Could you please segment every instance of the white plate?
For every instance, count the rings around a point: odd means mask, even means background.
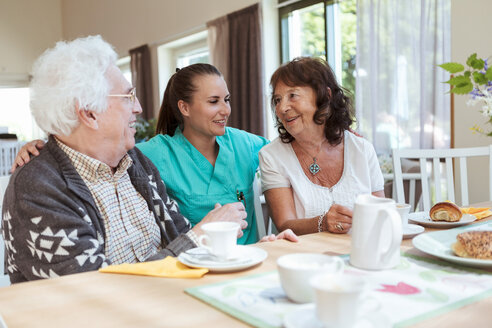
[[[178,256],[178,260],[182,263],[193,268],[207,268],[211,272],[229,272],[242,270],[253,266],[264,261],[268,255],[266,251],[258,247],[243,245],[237,245],[237,253],[236,258],[230,261],[213,261],[208,257],[202,258],[191,255],[195,252],[198,254],[202,254],[205,249],[198,247],[187,251],[187,253],[182,253]]]
[[[492,260],[486,260],[458,257],[460,256],[455,255],[451,248],[451,245],[456,242],[456,236],[460,233],[467,231],[478,230],[492,230],[492,226],[488,225],[484,225],[478,226],[476,225],[472,227],[460,228],[442,231],[438,231],[427,233],[425,233],[415,237],[412,241],[413,245],[418,249],[423,252],[451,262],[466,266],[488,268],[492,267]]]
[[[407,226],[403,228],[403,239],[408,239],[413,237],[425,231],[425,228],[422,226],[414,224],[408,224]]]
[[[325,328],[322,322],[317,319],[315,312],[315,304],[308,304],[294,311],[290,312],[284,316],[284,328]],[[391,327],[391,323],[389,321],[387,317],[380,313],[374,313],[358,320],[352,328],[387,328]]]
[[[454,222],[439,221],[435,221],[431,220],[429,214],[426,212],[416,212],[414,213],[410,213],[408,217],[410,221],[414,223],[419,224],[425,227],[436,228],[448,228],[461,226],[472,222],[476,220],[476,216],[469,214],[463,214],[462,218],[458,221]]]

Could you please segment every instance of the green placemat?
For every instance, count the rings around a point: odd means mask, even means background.
[[[462,267],[441,261],[408,254],[402,254],[400,265],[396,269],[380,271],[369,271],[357,269],[348,264],[348,257],[344,256],[346,263],[345,274],[365,276],[370,285],[370,295],[381,302],[381,315],[385,316],[395,327],[405,327],[435,316],[442,314],[492,295],[492,274],[482,270]],[[298,309],[302,306],[289,301],[286,297],[280,285],[277,271],[273,271],[207,285],[186,289],[185,292],[199,299],[236,318],[256,327],[281,327],[284,315]]]

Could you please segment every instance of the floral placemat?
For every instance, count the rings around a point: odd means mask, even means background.
[[[365,276],[370,285],[370,295],[380,301],[382,315],[388,319],[394,327],[405,327],[435,316],[442,314],[492,295],[492,273],[480,270],[456,266],[443,261],[435,260],[409,254],[402,254],[400,265],[396,269],[380,271],[369,271],[357,269],[348,264],[348,256],[344,256],[346,260],[345,274]],[[277,271],[273,271],[207,285],[186,289],[185,292],[255,327],[281,327],[284,315],[298,309],[301,305],[289,301],[281,287]]]

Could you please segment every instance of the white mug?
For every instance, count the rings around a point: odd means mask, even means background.
[[[352,224],[350,262],[353,266],[364,269],[373,270],[381,270],[393,268],[399,264],[400,260],[400,246],[402,239],[402,225],[400,216],[396,210],[394,200],[385,198],[376,197],[371,194],[364,194],[358,196],[355,203]]]
[[[309,283],[310,278],[321,273],[328,273],[336,275],[342,273],[344,269],[344,261],[339,257],[316,253],[294,253],[281,256],[277,261],[278,271],[281,284],[288,298],[294,302],[301,303],[313,302],[314,298],[314,291]]]
[[[396,209],[400,215],[402,224],[403,231],[404,230],[408,227],[408,217],[410,209],[410,204],[401,203],[397,203],[396,205]]]
[[[310,284],[315,292],[316,314],[319,321],[323,323],[323,327],[344,328],[352,327],[356,324],[358,320],[364,318],[368,319],[367,315],[378,311],[380,307],[380,303],[375,299],[371,298],[365,293],[367,290],[367,284],[363,278],[359,276],[341,275],[336,276],[328,274],[321,274],[314,277],[310,280]]]
[[[234,256],[235,250],[237,243],[237,235],[240,228],[239,224],[235,222],[210,222],[202,225],[201,229],[206,233],[198,238],[198,245],[208,250],[208,252],[214,255],[221,260],[227,260]]]

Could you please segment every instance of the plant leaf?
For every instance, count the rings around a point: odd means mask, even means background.
[[[479,72],[473,72],[473,78],[476,83],[480,85],[483,85],[487,83],[488,81],[484,74],[483,74]]]
[[[470,55],[467,60],[466,63],[468,66],[472,67],[472,61],[475,60],[476,60],[477,56],[477,54],[475,53],[471,55]]]
[[[486,72],[485,74],[485,78],[489,81],[492,81],[492,67],[489,67]]]
[[[446,83],[447,83],[454,86],[471,83],[471,81],[469,77],[461,75],[457,76],[456,76],[445,82]]]
[[[470,93],[473,89],[473,84],[471,83],[467,83],[465,84],[459,85],[453,88],[450,92],[456,94],[466,94]]]
[[[453,62],[449,62],[451,63],[446,63],[439,65],[438,66],[453,74],[456,73],[460,72],[464,70],[464,66],[461,64]]]
[[[484,60],[480,59],[476,59],[471,61],[471,67],[477,70],[479,70],[483,69],[485,64]]]

